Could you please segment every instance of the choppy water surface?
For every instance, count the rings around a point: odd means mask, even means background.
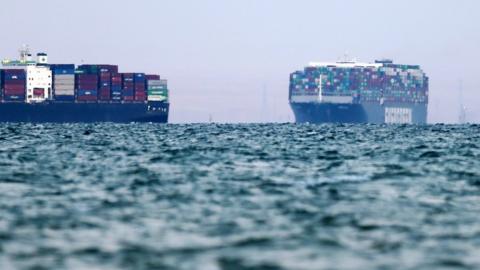
[[[480,269],[480,126],[449,126],[299,125],[112,125],[36,125],[2,124],[0,131],[0,269],[312,269]]]

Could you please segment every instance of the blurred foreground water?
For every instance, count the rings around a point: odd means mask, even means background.
[[[480,269],[480,126],[300,125],[155,125],[143,124],[51,125],[3,124],[0,129],[0,269],[339,269]]]

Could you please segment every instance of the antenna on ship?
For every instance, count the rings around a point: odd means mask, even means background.
[[[338,62],[343,63],[355,63],[356,61],[356,59],[351,57],[348,51],[345,51],[344,56],[343,54],[343,59],[342,59]]]
[[[344,56],[344,62],[348,62],[350,60],[349,57],[350,59],[348,51],[345,51]]]
[[[463,95],[463,82],[461,79],[459,82],[459,95],[460,109],[459,120],[459,124],[466,124],[467,122],[467,108],[464,104]]]
[[[29,61],[31,60],[31,56],[30,49],[28,44],[23,44],[21,48],[19,50],[20,57],[20,61],[25,62]]]
[[[267,85],[265,84],[263,85],[262,94],[262,100],[261,117],[261,122],[264,123],[268,122],[267,115],[267,110],[268,112],[267,105]]]

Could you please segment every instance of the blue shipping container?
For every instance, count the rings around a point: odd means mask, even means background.
[[[135,81],[140,80],[145,80],[145,74],[143,73],[135,73],[134,75]]]
[[[5,101],[24,101],[25,99],[25,95],[5,95],[4,98]]]
[[[4,80],[5,82],[9,80],[24,80],[26,79],[26,75],[24,74],[9,74],[5,73],[4,76]]]
[[[80,96],[97,96],[98,92],[97,90],[92,90],[81,89],[77,90],[77,95]]]
[[[64,75],[62,74],[69,75],[73,75],[75,74],[75,70],[73,69],[53,69],[52,72],[53,74],[58,75]]]
[[[75,69],[75,65],[73,64],[52,64],[50,65],[51,69]]]
[[[74,96],[72,95],[56,95],[54,99],[57,101],[74,101]]]
[[[134,96],[134,90],[128,90],[124,89],[122,92],[123,96]]]

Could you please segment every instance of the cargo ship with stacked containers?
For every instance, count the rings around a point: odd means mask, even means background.
[[[35,61],[26,46],[20,50],[20,60],[3,60],[0,72],[0,88],[1,92],[0,113],[0,122],[65,123],[78,123],[111,122],[121,123],[140,122],[167,123],[169,111],[168,87],[166,80],[161,80],[160,76],[141,73],[120,73],[117,65],[81,65],[77,67],[73,64],[48,64],[48,56],[44,53],[38,53]],[[157,89],[158,85],[162,85],[162,92]]]
[[[345,60],[331,63],[311,63],[301,71],[294,72],[290,76],[289,101],[297,123],[366,123],[423,124],[427,123],[427,115],[429,88],[429,79],[419,65],[402,65],[396,64],[391,60],[378,60],[373,63],[361,63],[354,61]]]

